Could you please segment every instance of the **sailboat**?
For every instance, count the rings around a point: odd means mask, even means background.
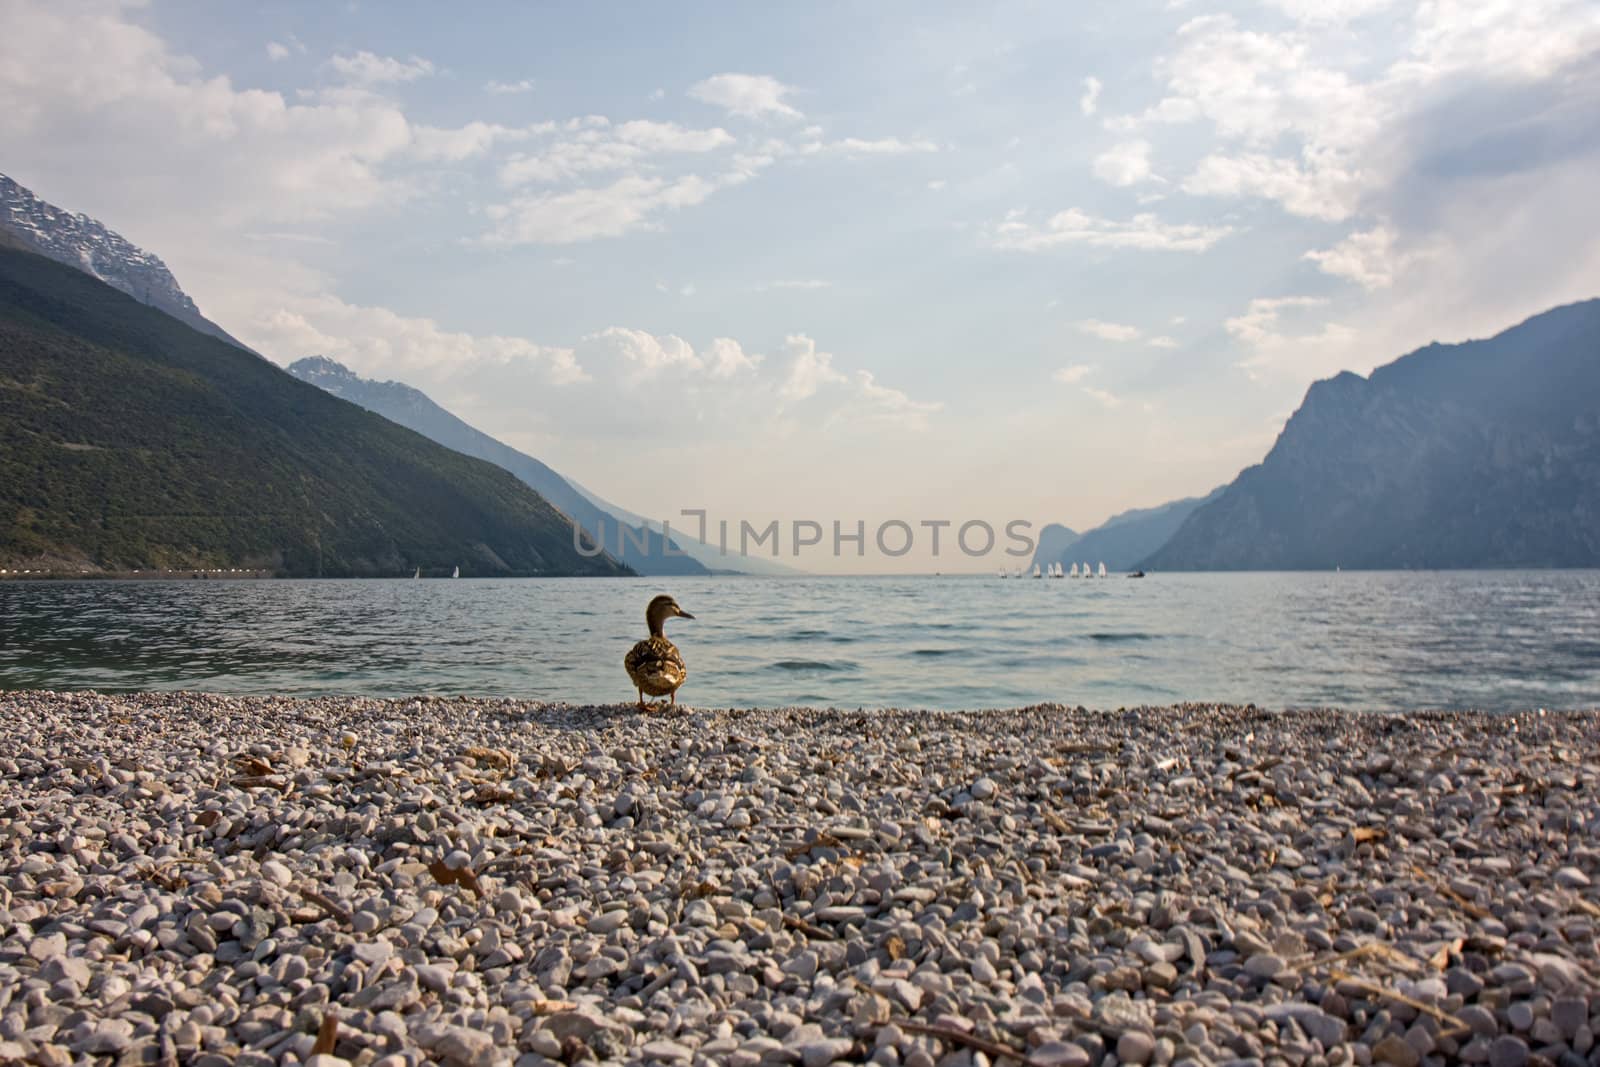
[[[1037,579],[1042,577],[1041,569],[1039,565],[1036,563],[1033,568],[1033,577]]]
[[[1075,579],[1079,577],[1078,563],[1074,562],[1071,567],[1070,573],[1070,577]]]
[[[460,578],[460,573],[459,566],[455,566],[452,573],[451,578]]]
[[[413,575],[414,579],[420,579],[420,567],[418,567]]]
[[[999,570],[999,577],[1002,579],[1006,579],[1008,576],[1006,569],[1002,566]]]
[[[1108,577],[1106,565],[1102,560],[1098,565],[1097,576],[1102,579]]]

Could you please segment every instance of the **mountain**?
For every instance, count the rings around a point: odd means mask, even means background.
[[[31,251],[78,269],[146,304],[155,307],[196,329],[244,347],[221,328],[204,317],[160,258],[142,249],[89,216],[69,212],[44,201],[4,174],[0,174],[0,246]]]
[[[647,575],[705,575],[708,569],[686,555],[668,556],[660,534],[634,528],[645,544],[641,551],[638,539],[621,536],[622,551],[618,556],[619,520],[599,507],[547,465],[479,431],[441,407],[419,390],[395,381],[376,381],[362,378],[331,358],[315,356],[301,359],[287,368],[294,376],[412,430],[448,448],[492,463],[510,472],[597,538],[603,533],[607,549],[639,573]],[[671,544],[673,552],[682,552],[675,539]]]
[[[706,542],[698,541],[699,523],[695,516],[682,517],[672,541],[711,573],[775,576],[795,576],[806,572],[777,562],[773,557],[741,554],[738,549],[738,523],[730,519],[730,549],[725,555],[721,550],[715,520],[707,519]],[[647,518],[611,503],[570,478],[568,484],[608,515],[635,529],[662,530],[662,521]]]
[[[32,253],[0,248],[0,562],[119,570],[239,567],[305,576],[445,573],[458,564],[463,575],[617,575],[629,571],[604,553],[588,559],[574,549],[566,518],[522,482],[491,464],[468,458],[292,377],[267,361],[149,307],[80,271]]]
[[[1165,569],[1247,569],[1593,567],[1600,561],[1600,299],[1549,310],[1486,340],[1430,345],[1363,376],[1347,372],[1313,384],[1263,462],[1242,472],[1217,498],[1196,510],[1144,566]]]
[[[1074,553],[1069,557],[1069,551],[1079,540],[1081,535],[1069,528],[1060,524],[1048,524],[1040,530],[1035,553],[1031,565],[1043,569],[1057,562],[1061,562],[1070,568],[1071,563],[1080,558]]]
[[[1129,510],[1114,516],[1101,525],[1075,537],[1056,554],[1046,554],[1043,537],[1033,562],[1042,566],[1060,561],[1069,570],[1074,561],[1096,564],[1104,562],[1110,571],[1130,571],[1166,543],[1193,511],[1221,495],[1225,487],[1219,487],[1204,497],[1191,497],[1149,508]],[[1045,530],[1063,528],[1052,526]]]

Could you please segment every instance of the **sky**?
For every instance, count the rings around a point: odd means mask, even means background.
[[[402,381],[608,499],[655,518],[780,524],[783,559],[817,571],[991,570],[1007,540],[981,561],[952,550],[950,531],[967,522],[1093,525],[1122,510],[1204,493],[1262,458],[1312,382],[1345,369],[1363,373],[1423,344],[1488,336],[1552,305],[1600,295],[1600,5],[1591,0],[1294,0],[1083,3],[535,4],[0,1],[0,169],[52,203],[91,215],[164,258],[205,314],[275,362],[327,354],[365,376]],[[886,556],[873,533],[891,519],[913,531],[910,551]],[[790,556],[796,519],[827,530],[821,548]],[[868,536],[833,553],[832,523]],[[935,557],[928,523],[950,521]]]

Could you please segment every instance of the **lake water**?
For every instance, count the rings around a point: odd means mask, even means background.
[[[124,582],[0,582],[0,688],[187,689],[233,693],[472,694],[608,703],[634,699],[620,662],[630,643],[644,636],[643,606],[656,591],[670,592],[698,619],[667,624],[690,666],[681,700],[698,706],[1005,707],[1048,701],[1103,707],[1183,701],[1251,702],[1272,708],[1334,705],[1359,709],[1600,707],[1600,571],[1153,575],[1141,580],[1001,580],[993,577]]]

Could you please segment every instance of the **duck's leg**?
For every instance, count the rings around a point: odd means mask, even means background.
[[[643,698],[642,688],[638,688],[638,708],[642,711],[647,711],[651,709],[646,704]]]

